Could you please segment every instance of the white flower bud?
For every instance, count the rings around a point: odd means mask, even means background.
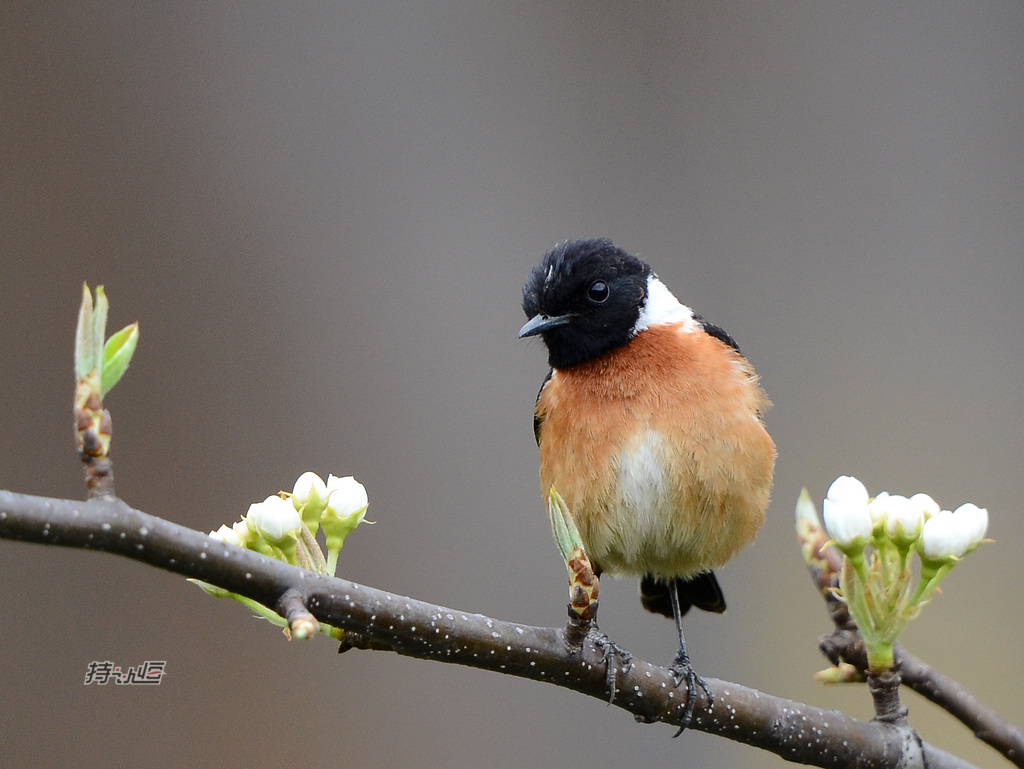
[[[253,533],[250,529],[245,519],[233,523],[232,529],[241,542],[241,546],[246,547],[253,539]]]
[[[872,534],[873,523],[868,507],[868,492],[860,481],[850,476],[841,476],[833,482],[823,503],[823,515],[825,527],[830,537],[844,550],[853,547],[863,547]]]
[[[889,495],[887,501],[887,511],[885,523],[885,530],[890,539],[898,545],[906,546],[912,543],[920,536],[924,521],[924,515],[922,507],[906,497],[899,495]]]
[[[328,573],[334,573],[338,552],[341,548],[347,535],[363,522],[368,504],[366,489],[351,476],[341,478],[330,475],[327,482],[329,496],[327,506],[321,518],[328,554]]]
[[[834,501],[847,501],[867,505],[869,498],[869,494],[864,484],[853,476],[838,476],[829,488],[826,497]]]
[[[218,530],[210,532],[209,536],[223,542],[241,547],[244,546],[241,538],[234,528],[222,524]]]
[[[984,539],[988,524],[988,510],[971,503],[964,503],[953,512],[953,516],[960,521],[960,525],[967,531],[968,543],[967,550],[972,550]]]
[[[326,503],[328,494],[326,485],[319,475],[309,471],[302,473],[295,483],[292,494],[292,502],[297,511],[308,504],[316,508],[318,517]]]
[[[297,535],[301,529],[301,520],[293,505],[289,502],[276,495],[272,495],[261,503],[251,505],[248,514],[260,535],[269,543],[278,545]]]
[[[970,544],[971,528],[962,524],[962,519],[958,520],[951,511],[943,510],[940,513],[928,519],[923,526],[921,537],[921,545],[924,556],[929,559],[935,561],[962,557]]]
[[[910,501],[920,508],[925,520],[938,514],[941,509],[937,502],[929,495],[925,493],[918,493],[910,497]]]
[[[868,504],[868,509],[873,525],[883,529],[885,525],[888,513],[890,496],[888,492],[882,491],[877,494]]]
[[[368,499],[365,487],[351,476],[341,477],[329,475],[326,487],[328,496],[327,513],[336,518],[345,519],[350,517],[354,514],[365,510],[368,505]]]

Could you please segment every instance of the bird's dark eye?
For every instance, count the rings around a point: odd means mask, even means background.
[[[608,299],[610,292],[608,284],[603,281],[595,281],[588,290],[588,298],[593,302],[598,303],[602,303]]]

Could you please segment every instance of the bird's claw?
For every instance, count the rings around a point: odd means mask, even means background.
[[[707,697],[709,709],[713,705],[715,700],[713,692],[704,679],[695,672],[688,658],[677,658],[668,669],[672,672],[677,689],[685,680],[687,693],[687,701],[678,731],[672,737],[678,737],[690,724],[695,708],[698,685]]]
[[[592,643],[601,650],[606,666],[606,679],[609,695],[609,705],[613,703],[617,692],[617,678],[619,670],[619,662],[621,662],[621,673],[626,673],[632,668],[633,658],[630,652],[612,641],[606,635],[595,629],[592,633]]]

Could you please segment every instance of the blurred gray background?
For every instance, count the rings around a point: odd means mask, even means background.
[[[546,369],[542,344],[517,340],[521,282],[545,249],[563,238],[601,235],[648,259],[681,299],[737,337],[775,402],[767,420],[780,448],[774,501],[759,539],[721,573],[730,611],[688,621],[690,647],[699,672],[867,718],[872,712],[864,687],[824,688],[810,679],[824,664],[815,642],[830,625],[802,565],[792,531],[792,506],[803,484],[819,499],[836,474],[855,473],[874,491],[929,492],[946,508],[970,500],[990,508],[993,543],[967,559],[904,636],[909,646],[1018,722],[1022,721],[1020,564],[1024,290],[1024,11],[1020,3],[391,3],[6,4],[0,15],[0,385],[0,488],[64,497],[84,495],[70,424],[73,325],[82,282],[104,283],[112,300],[111,331],[138,318],[143,332],[135,364],[111,397],[118,492],[135,507],[207,531],[309,470],[354,475],[368,487],[374,525],[354,533],[341,556],[343,575],[384,589],[528,624],[563,623],[566,579],[541,503],[531,425],[532,402]],[[624,712],[549,686],[383,653],[336,654],[332,642],[290,643],[239,605],[209,598],[180,578],[117,557],[0,541],[3,669],[0,686],[0,735],[5,765],[158,766],[306,765],[459,767],[782,766],[782,760],[715,737],[635,724]],[[601,627],[640,656],[668,663],[675,649],[672,624],[641,611],[632,582],[604,581]],[[934,743],[992,767],[1002,761],[910,692],[911,721]],[[167,680],[158,688],[82,686],[90,660],[132,665],[167,659]]]

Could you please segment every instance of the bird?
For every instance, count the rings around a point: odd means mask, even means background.
[[[770,403],[755,372],[731,336],[680,302],[647,263],[603,238],[566,240],[548,251],[530,273],[523,289],[522,307],[528,319],[519,332],[519,338],[539,336],[547,347],[549,370],[535,403],[534,432],[539,449],[541,488],[546,496],[553,486],[566,503],[596,574],[640,578],[640,598],[645,609],[675,620],[679,650],[670,667],[678,687],[685,681],[689,698],[682,722],[684,729],[692,717],[698,685],[713,706],[713,693],[691,664],[683,632],[683,617],[691,607],[720,614],[727,607],[715,572],[754,538],[764,520],[772,487],[776,449],[762,419]]]

